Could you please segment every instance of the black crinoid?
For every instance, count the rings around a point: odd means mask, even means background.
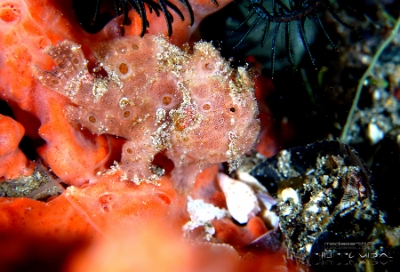
[[[284,44],[285,54],[290,63],[294,68],[295,64],[293,56],[293,48],[291,42],[293,36],[297,34],[314,67],[316,67],[314,58],[310,49],[310,44],[308,36],[306,32],[308,28],[305,25],[312,21],[321,31],[327,39],[335,51],[339,51],[338,50],[325,28],[321,19],[321,14],[324,14],[323,11],[327,10],[331,17],[346,28],[353,29],[353,26],[345,22],[336,12],[330,0],[248,0],[247,6],[249,13],[242,23],[236,29],[236,31],[243,29],[245,25],[250,25],[237,43],[235,47],[240,46],[249,34],[256,31],[261,24],[262,30],[261,39],[261,48],[269,41],[271,50],[270,57],[272,74],[274,73],[277,44],[279,42]],[[278,36],[282,36],[281,40]]]
[[[177,14],[181,21],[185,19],[183,14],[177,6],[168,0],[73,0],[73,7],[80,23],[85,30],[90,33],[95,33],[101,30],[110,20],[119,15],[123,15],[123,25],[130,25],[130,20],[127,13],[132,9],[138,13],[142,22],[142,27],[141,36],[144,36],[146,30],[149,26],[145,6],[147,6],[150,12],[155,12],[158,17],[162,12],[164,15],[168,30],[168,35],[172,36],[172,26],[173,18],[171,11]],[[189,21],[190,25],[193,25],[194,17],[192,8],[188,0],[179,0],[179,1],[189,13]],[[212,0],[213,4],[217,4],[216,0]]]

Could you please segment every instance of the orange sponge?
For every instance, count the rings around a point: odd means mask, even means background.
[[[2,178],[9,179],[16,178],[22,175],[29,175],[32,173],[33,169],[26,157],[18,147],[19,143],[24,135],[24,130],[23,126],[11,118],[6,116],[0,115],[0,181]]]

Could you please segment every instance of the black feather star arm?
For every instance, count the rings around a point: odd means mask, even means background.
[[[270,29],[271,25],[275,25],[272,31],[271,66],[272,75],[274,74],[275,64],[276,44],[277,38],[281,25],[285,25],[283,27],[287,57],[292,66],[294,66],[292,51],[290,47],[290,40],[291,30],[290,23],[296,21],[297,30],[301,41],[314,67],[316,67],[306,35],[305,23],[306,19],[313,20],[322,31],[335,51],[338,51],[324,27],[320,18],[319,12],[323,7],[327,10],[335,20],[347,28],[354,29],[353,27],[341,19],[335,12],[329,0],[289,0],[284,2],[281,0],[267,1],[269,5],[265,5],[264,0],[249,0],[250,5],[248,6],[249,14],[244,20],[236,29],[237,30],[241,28],[251,21],[251,24],[239,41],[234,47],[239,46],[261,21],[264,25],[261,40],[261,47],[263,47]]]
[[[162,12],[166,22],[168,32],[168,36],[172,36],[173,30],[172,26],[173,18],[171,11],[178,16],[180,20],[184,21],[185,17],[179,8],[175,4],[168,0],[112,0],[113,9],[113,14],[105,8],[106,12],[101,12],[102,7],[109,3],[111,0],[87,0],[85,1],[73,0],[73,5],[76,15],[84,30],[90,33],[95,33],[101,30],[110,20],[119,15],[123,15],[122,25],[129,25],[130,21],[128,15],[129,11],[132,9],[139,15],[142,22],[142,27],[140,35],[143,36],[149,26],[149,22],[147,19],[146,5],[151,13],[153,10],[158,17]],[[191,5],[188,0],[179,0],[189,14],[189,23],[191,27],[194,22],[194,13]],[[215,0],[211,0],[217,7],[219,3]],[[92,15],[88,18],[87,14],[91,14]]]

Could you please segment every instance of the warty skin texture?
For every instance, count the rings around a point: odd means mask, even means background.
[[[47,48],[47,52],[58,65],[51,71],[36,70],[37,77],[43,86],[69,98],[72,103],[65,108],[65,115],[72,124],[89,130],[95,134],[109,134],[124,138],[128,141],[123,146],[120,167],[123,171],[122,178],[139,183],[144,180],[156,182],[159,176],[164,174],[163,170],[152,164],[155,155],[160,152],[173,161],[175,167],[172,176],[179,190],[188,190],[200,171],[211,165],[228,161],[232,170],[241,163],[241,156],[251,148],[255,142],[259,132],[258,108],[254,95],[253,81],[245,68],[241,67],[236,71],[222,58],[217,50],[209,43],[201,42],[194,45],[192,54],[176,47],[160,36],[147,35],[143,37],[125,37],[102,43],[93,50],[97,62],[95,68],[88,70],[88,63],[79,45],[67,40]]]

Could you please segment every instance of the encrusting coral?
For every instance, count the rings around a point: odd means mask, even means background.
[[[173,178],[180,187],[193,183],[198,172],[213,164],[228,161],[233,169],[240,163],[240,157],[252,147],[258,135],[259,129],[257,104],[254,97],[253,83],[245,68],[241,67],[235,72],[211,44],[203,42],[194,45],[193,54],[189,54],[172,45],[161,36],[146,35],[145,37],[124,37],[101,43],[94,51],[98,65],[89,72],[87,68],[88,64],[79,45],[68,41],[64,41],[47,49],[48,54],[56,61],[57,67],[53,72],[37,70],[38,78],[44,86],[69,98],[73,104],[65,109],[67,118],[96,134],[110,134],[122,137],[128,140],[122,147],[122,157],[120,165],[126,178],[138,183],[144,180],[155,180],[164,172],[158,167],[151,164],[156,154],[161,151],[174,162]]]

